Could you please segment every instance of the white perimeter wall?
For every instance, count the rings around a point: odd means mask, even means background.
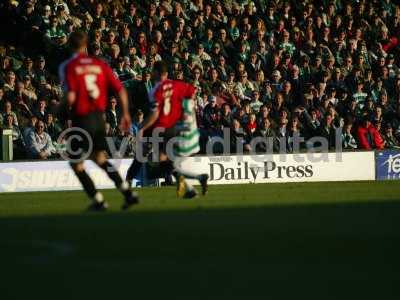
[[[227,184],[252,183],[282,182],[342,181],[375,180],[375,169],[374,152],[345,152],[343,153],[297,154],[287,154],[283,155],[277,154],[266,156],[261,155],[253,156],[249,155],[237,156],[214,156],[210,157],[202,156],[185,158],[180,162],[183,169],[199,173],[207,173],[210,177],[210,184]],[[80,190],[81,186],[66,161],[36,161],[34,162],[22,162],[0,163],[0,192],[52,191],[67,190]],[[102,170],[95,166],[90,160],[84,163],[90,175],[99,189],[114,188],[113,184]],[[118,159],[113,162],[124,178],[131,161],[131,159]]]

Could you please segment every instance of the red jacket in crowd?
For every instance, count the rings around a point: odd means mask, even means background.
[[[359,142],[360,149],[364,149],[368,150],[375,149],[379,149],[379,150],[384,148],[384,141],[380,134],[373,125],[369,124],[367,126],[363,125],[359,126],[357,132],[357,134]]]

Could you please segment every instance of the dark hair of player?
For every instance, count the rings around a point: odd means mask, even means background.
[[[72,50],[75,51],[79,50],[87,46],[88,41],[88,37],[86,33],[82,31],[76,31],[72,32],[69,38],[69,45]]]

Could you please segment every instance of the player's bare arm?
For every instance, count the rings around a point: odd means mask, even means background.
[[[121,125],[123,130],[129,130],[129,129],[131,125],[131,118],[129,113],[128,102],[128,97],[127,92],[125,88],[122,88],[118,93],[121,108],[122,112]]]
[[[157,121],[159,114],[159,110],[157,109],[152,111],[143,123],[143,125],[141,129],[142,132],[147,130],[147,129],[151,128],[152,125]]]
[[[66,96],[66,103],[68,108],[70,108],[75,104],[76,100],[76,93],[73,91],[68,91],[67,95]]]

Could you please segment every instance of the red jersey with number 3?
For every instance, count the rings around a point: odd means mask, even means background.
[[[104,112],[107,106],[109,90],[112,90],[117,93],[122,89],[122,84],[116,77],[109,66],[104,62],[96,58],[81,54],[74,56],[70,59],[66,61],[60,66],[59,73],[60,79],[67,93],[68,92],[74,92],[76,95],[76,100],[72,109],[75,115],[80,116],[84,116],[92,112]]]
[[[168,80],[164,80],[156,85],[150,93],[150,100],[152,103],[152,110],[159,110],[159,116],[153,127],[154,128],[160,127],[161,128],[170,128],[176,125],[177,122],[181,119],[182,113],[182,103],[183,99],[188,98],[192,98],[194,95],[196,90],[194,86],[190,84],[180,81]]]

